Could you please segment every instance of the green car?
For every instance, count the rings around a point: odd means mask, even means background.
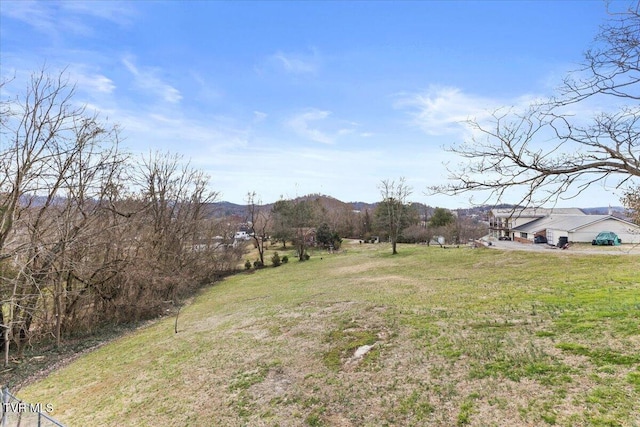
[[[592,245],[608,245],[612,246],[615,245],[619,245],[622,243],[620,238],[613,232],[609,232],[605,231],[606,232],[600,232],[592,242]]]

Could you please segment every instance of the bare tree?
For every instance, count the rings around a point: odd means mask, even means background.
[[[628,190],[623,198],[623,202],[627,210],[627,214],[635,224],[640,224],[640,186],[633,189]]]
[[[412,191],[411,187],[406,184],[405,178],[401,177],[397,183],[392,180],[382,180],[379,188],[382,199],[377,208],[375,214],[378,225],[388,234],[392,247],[392,254],[397,254],[397,242],[402,230],[408,226],[407,222],[409,211],[409,206],[407,200]]]
[[[59,177],[53,177],[51,170],[58,165],[54,165],[56,153],[64,150],[71,130],[78,121],[84,118],[84,109],[73,106],[72,100],[75,90],[62,73],[54,78],[43,70],[32,75],[27,87],[25,96],[14,99],[2,99],[3,119],[0,123],[2,127],[2,136],[0,150],[0,223],[0,258],[12,257],[12,252],[6,253],[7,238],[11,235],[15,224],[30,206],[21,199],[24,194],[44,195],[45,204],[51,203],[61,182],[60,175],[64,175],[64,171],[53,171]],[[57,178],[57,182],[51,181]]]
[[[299,198],[291,201],[290,219],[289,217],[290,225],[293,230],[293,242],[295,246],[299,261],[303,261],[308,259],[307,248],[312,242],[312,238],[310,234],[312,230],[311,227],[315,222],[317,215],[318,205],[309,199]]]
[[[270,219],[269,212],[260,206],[260,203],[255,192],[248,192],[247,197],[247,208],[248,222],[250,222],[251,232],[251,236],[258,251],[260,265],[265,267],[264,258],[265,244],[268,239],[267,231],[270,226]]]
[[[140,189],[139,198],[145,207],[141,215],[147,222],[142,225],[140,238],[147,250],[142,254],[140,266],[145,266],[146,273],[156,277],[156,283],[152,287],[140,288],[136,300],[148,298],[157,302],[164,298],[175,300],[192,283],[205,278],[211,271],[209,265],[199,263],[205,253],[197,250],[206,236],[206,215],[205,206],[216,199],[217,193],[208,190],[208,176],[198,170],[194,169],[177,154],[156,152],[144,157],[136,172],[135,183]],[[184,280],[179,280],[179,274],[185,274]]]
[[[7,365],[11,346],[19,357],[27,341],[53,336],[59,346],[66,332],[91,331],[104,321],[135,320],[159,313],[160,305],[174,300],[202,283],[221,274],[221,269],[234,270],[242,254],[218,241],[219,225],[208,216],[207,204],[215,199],[216,193],[208,190],[208,176],[184,163],[179,156],[164,154],[151,155],[137,163],[119,149],[119,130],[77,104],[74,88],[66,79],[64,71],[52,77],[43,70],[32,75],[24,96],[0,100],[0,316],[0,347]]]
[[[59,344],[67,299],[73,296],[72,283],[77,263],[72,258],[83,259],[87,256],[73,249],[84,239],[90,238],[92,226],[101,208],[106,189],[113,184],[123,158],[118,153],[118,129],[100,121],[73,102],[74,87],[67,82],[64,72],[52,77],[43,70],[32,75],[25,96],[10,100],[2,100],[2,110],[10,113],[2,122],[0,161],[0,260],[11,263],[16,274],[2,277],[2,302],[5,356],[7,362],[9,333],[17,345],[18,355],[22,350],[34,322],[38,318],[41,333],[45,333],[49,324],[47,305],[53,302],[56,340]]]
[[[431,191],[458,194],[469,191],[483,190],[498,201],[513,187],[523,190],[519,205],[540,204],[575,197],[593,184],[614,178],[617,188],[622,188],[640,177],[640,108],[636,102],[640,97],[640,20],[638,4],[634,2],[634,6],[622,13],[614,14],[596,38],[594,47],[586,53],[583,66],[566,78],[556,97],[543,102],[536,102],[523,112],[507,109],[495,111],[488,124],[476,119],[468,121],[474,136],[464,144],[451,146],[449,150],[467,160],[466,164],[449,170],[452,183],[448,185],[431,187]],[[616,104],[616,109],[592,113],[591,120],[573,111],[596,104],[602,105]]]

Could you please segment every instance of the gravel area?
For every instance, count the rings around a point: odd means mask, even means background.
[[[519,250],[541,252],[574,253],[602,254],[619,255],[640,255],[640,244],[625,244],[618,246],[594,246],[587,244],[570,244],[569,248],[565,249],[561,249],[555,246],[547,244],[528,244],[511,241],[502,241],[491,238],[485,238],[483,241],[490,244],[489,248],[504,250]]]

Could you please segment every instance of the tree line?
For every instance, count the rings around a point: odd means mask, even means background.
[[[154,152],[138,158],[120,148],[120,129],[75,103],[74,88],[62,73],[52,76],[43,71],[32,75],[24,95],[1,101],[0,196],[0,346],[6,365],[11,351],[19,358],[28,343],[53,339],[58,346],[68,337],[93,331],[106,323],[135,321],[155,316],[199,286],[235,269],[242,254],[216,237],[224,233],[222,221],[212,219],[208,207],[218,194],[209,190],[209,176],[193,168],[178,154]]]
[[[265,266],[265,251],[268,247],[279,244],[281,249],[288,249],[287,245],[291,244],[299,260],[303,262],[309,246],[339,250],[343,238],[359,239],[362,243],[374,240],[391,243],[392,253],[397,253],[397,243],[429,243],[443,237],[447,243],[457,244],[481,237],[487,232],[486,226],[478,218],[458,215],[444,208],[433,208],[421,204],[411,203],[408,198],[412,190],[406,183],[403,177],[398,182],[387,180],[381,181],[380,187],[382,200],[376,204],[372,210],[356,211],[349,205],[321,196],[309,196],[292,199],[281,199],[270,206],[262,205],[256,192],[248,192],[245,222],[249,224],[248,231],[258,256],[253,264]]]
[[[426,205],[421,213],[417,206],[409,201],[409,197],[412,193],[412,189],[402,177],[398,180],[383,179],[378,187],[382,198],[374,213],[374,229],[384,240],[388,240],[392,247],[392,254],[397,254],[397,243],[424,243],[428,245],[432,242],[442,243],[442,239],[449,244],[458,244],[466,242],[471,239],[476,239],[486,234],[487,230],[486,226],[477,218],[459,215],[447,209],[438,207],[432,209]]]

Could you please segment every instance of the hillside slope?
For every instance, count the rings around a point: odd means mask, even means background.
[[[340,254],[315,253],[307,263],[296,262],[230,278],[205,291],[180,313],[176,335],[173,318],[164,320],[103,347],[20,392],[19,397],[30,402],[53,403],[54,416],[69,426],[176,425],[256,426],[505,425],[634,425],[640,422],[640,284],[640,258],[635,256],[544,254],[463,248],[445,250],[420,246],[399,246],[400,254],[392,257],[386,245],[364,245],[348,242]]]

